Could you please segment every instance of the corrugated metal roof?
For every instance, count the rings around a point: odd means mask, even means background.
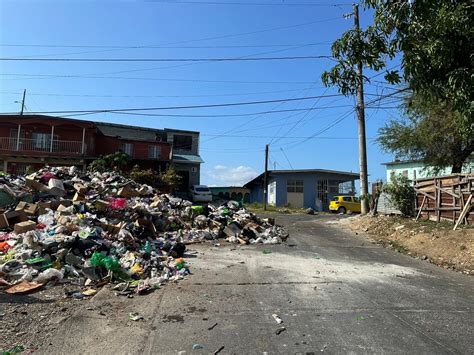
[[[96,122],[95,124],[98,129],[103,135],[113,137],[119,137],[125,139],[147,141],[151,141],[164,140],[165,134],[163,130],[140,127],[128,126],[112,124],[107,124]]]

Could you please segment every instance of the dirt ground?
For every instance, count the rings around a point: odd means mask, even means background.
[[[61,327],[61,325],[72,313],[78,309],[84,301],[66,298],[64,294],[65,288],[70,288],[70,286],[56,285],[56,286],[40,291],[31,295],[9,295],[0,291],[0,350],[5,351],[19,345],[23,347],[26,353],[34,352],[43,342],[47,337],[46,335]]]
[[[398,216],[372,215],[358,216],[340,220],[342,225],[358,233],[364,233],[373,239],[378,243],[414,257],[431,262],[440,266],[474,276],[474,227],[463,227],[453,232],[453,225],[447,222],[437,223],[430,221],[416,221],[412,218],[406,218]]]

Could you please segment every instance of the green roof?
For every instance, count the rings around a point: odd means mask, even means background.
[[[205,163],[199,155],[193,155],[177,154],[173,154],[173,158],[172,159],[177,162],[181,162],[183,163],[187,162],[192,163]]]

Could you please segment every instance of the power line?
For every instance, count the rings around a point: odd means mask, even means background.
[[[287,156],[282,147],[280,147],[280,149],[287,161],[290,166],[290,167],[293,171],[293,167],[290,161]]]
[[[297,98],[290,98],[270,100],[255,101],[241,102],[232,103],[212,104],[201,105],[179,106],[152,107],[144,108],[129,108],[107,109],[79,110],[68,110],[33,112],[31,113],[38,114],[57,114],[62,113],[67,114],[67,113],[104,112],[102,113],[109,112],[144,111],[165,110],[186,109],[209,108],[219,107],[240,106],[263,104],[282,102],[296,101],[309,100],[317,98],[322,98],[337,97],[344,96],[341,94],[329,94],[331,95],[301,97]]]
[[[245,45],[231,45],[197,46],[187,46],[147,45],[118,46],[108,45],[59,45],[37,44],[0,44],[0,47],[10,47],[53,48],[98,48],[121,49],[220,49],[243,48],[266,48],[310,46],[325,45],[333,43],[331,42],[314,42],[316,43],[294,44],[267,44]]]
[[[248,57],[232,58],[234,57],[226,58],[17,58],[8,57],[0,58],[0,61],[27,61],[50,62],[223,62],[246,61],[265,61],[288,60],[298,60],[321,59],[333,59],[332,56],[326,55],[322,55],[318,56],[294,56],[272,57]]]
[[[138,77],[99,76],[89,75],[60,75],[38,74],[10,73],[0,73],[1,76],[14,76],[27,77],[24,79],[34,79],[57,78],[74,78],[97,79],[109,79],[132,80],[139,80],[179,82],[190,82],[213,83],[222,83],[245,84],[282,84],[305,85],[311,84],[314,82],[306,81],[307,82],[299,81],[292,82],[290,81],[238,81],[240,80],[235,81],[196,79],[178,79],[160,78]],[[8,80],[7,78],[2,80]]]
[[[279,90],[271,91],[255,92],[239,93],[219,94],[197,95],[106,95],[84,94],[70,94],[48,93],[30,93],[27,95],[31,96],[72,97],[99,98],[182,98],[184,97],[189,98],[212,97],[242,96],[257,95],[280,93],[293,92],[304,90],[305,89],[290,89],[286,90]],[[0,94],[22,95],[22,92],[4,91],[0,91]]]
[[[341,19],[341,16],[317,20],[298,24],[282,26],[273,27],[260,30],[230,34],[195,39],[191,39],[165,43],[157,45],[146,45],[130,46],[136,48],[159,48],[160,46],[164,46],[184,44],[196,42],[225,39],[251,35],[295,28],[307,26],[319,23],[330,22]],[[97,52],[107,52],[120,51],[125,50],[130,48],[124,48],[112,48],[103,50]],[[22,46],[24,45],[18,44],[8,44],[4,46]],[[63,47],[58,45],[32,45],[35,46],[54,46]]]
[[[236,2],[234,1],[230,2],[220,1],[222,2],[212,1],[192,1],[186,0],[182,1],[152,0],[148,0],[156,3],[176,5],[182,4],[205,5],[223,5],[256,6],[287,6],[285,7],[294,6],[299,6],[326,7],[330,7],[351,6],[351,4],[345,3],[328,4],[326,3],[302,3],[280,2],[277,3],[273,2]]]
[[[352,105],[339,105],[337,106],[327,106],[306,108],[296,109],[276,110],[256,112],[249,113],[235,114],[210,114],[202,115],[188,114],[190,115],[182,114],[155,114],[128,112],[120,112],[110,111],[107,113],[126,115],[140,116],[153,117],[179,117],[202,118],[232,117],[242,117],[258,115],[263,115],[280,113],[295,112],[301,112],[318,110],[332,108],[348,107],[352,107]],[[81,113],[76,115],[87,115],[102,113],[103,112],[88,112],[86,113]],[[71,117],[76,116],[75,114],[66,116]]]

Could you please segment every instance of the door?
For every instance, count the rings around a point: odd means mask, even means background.
[[[268,199],[268,204],[271,205],[275,206],[276,204],[276,180],[268,185],[268,192],[269,190]]]
[[[303,180],[287,180],[287,203],[290,207],[297,208],[303,208],[304,206],[304,184]]]

